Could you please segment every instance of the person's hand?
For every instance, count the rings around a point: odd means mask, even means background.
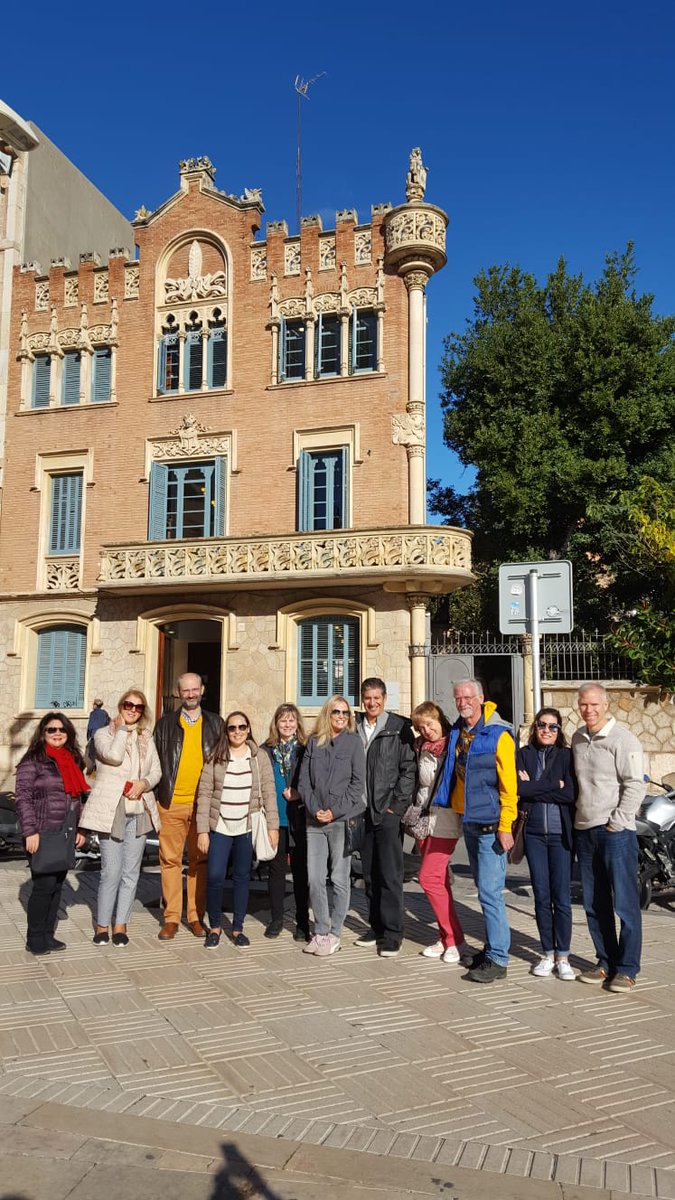
[[[284,789],[283,794],[284,798],[288,801],[296,801],[300,799],[300,795],[298,791],[293,787],[288,787]]]
[[[207,854],[209,849],[210,838],[208,833],[203,833],[198,835],[197,844],[198,851],[202,854]]]
[[[279,843],[279,830],[268,830],[268,837],[271,845],[273,849],[277,850]]]
[[[37,851],[40,839],[38,832],[29,836],[25,840],[25,845],[27,853],[33,854]]]
[[[78,831],[76,834],[75,843],[76,848],[79,849],[85,844],[86,840],[86,835]]]
[[[519,779],[523,781],[529,781],[530,777],[526,770],[519,770],[518,775]],[[560,787],[564,786],[561,781]]]
[[[122,716],[119,713],[116,717],[111,720],[111,725],[115,733],[121,729],[121,728],[125,728],[129,733],[131,728],[132,727],[127,727]]]
[[[615,827],[614,827],[608,822],[606,827],[609,832],[620,832],[621,830]]]
[[[125,794],[129,799],[134,801],[139,799],[145,791],[145,780],[137,780],[132,782],[131,786]]]
[[[498,831],[496,836],[502,848],[505,852],[509,851],[514,845],[514,840],[513,836],[510,832],[502,831]]]
[[[559,782],[559,786],[562,790],[565,786],[565,784],[564,780],[561,779]]]
[[[333,814],[331,809],[327,809],[325,810],[318,810],[316,814],[316,819],[321,823],[330,823],[333,819]]]

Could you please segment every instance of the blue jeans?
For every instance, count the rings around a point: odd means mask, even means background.
[[[639,973],[642,935],[638,875],[638,845],[636,833],[630,830],[612,832],[603,825],[589,829],[576,831],[576,845],[580,871],[584,905],[589,929],[595,948],[599,965],[611,976],[618,973],[634,978]],[[620,933],[617,940],[615,913],[620,923]]]
[[[559,833],[529,833],[526,824],[525,848],[534,894],[536,921],[544,954],[556,954],[560,957],[567,957],[570,948],[572,927],[571,886],[571,851],[566,848]]]
[[[252,836],[250,832],[233,836],[211,831],[207,864],[207,909],[210,928],[220,928],[222,924],[222,905],[225,880],[230,857],[232,861],[233,901],[233,914],[232,927],[235,932],[242,932],[248,903],[252,854]]]
[[[349,906],[350,890],[351,855],[344,855],[345,821],[336,821],[323,825],[307,822],[307,845],[310,904],[314,915],[314,932],[318,935],[333,934],[340,937]],[[333,895],[332,914],[329,905],[326,882],[329,864]]]
[[[507,967],[510,942],[510,931],[503,894],[506,875],[506,854],[502,849],[495,833],[481,833],[478,824],[464,822],[463,832],[473,878],[478,890],[478,895],[485,921],[485,951],[490,960],[500,966]]]

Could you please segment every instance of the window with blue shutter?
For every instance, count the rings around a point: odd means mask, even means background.
[[[94,352],[93,365],[92,402],[105,402],[111,400],[111,378],[112,352],[110,347],[97,347]]]
[[[37,635],[38,644],[35,695],[35,709],[45,709],[64,710],[84,707],[84,691],[87,635],[84,627],[73,625],[63,625],[40,630]]]
[[[298,705],[320,706],[333,694],[342,694],[354,705],[358,700],[359,623],[356,618],[328,615],[304,619],[298,623]]]
[[[279,348],[280,352],[279,376],[282,381],[305,379],[305,327],[303,321],[298,319],[289,320],[283,319],[281,323]]]
[[[340,375],[340,353],[341,325],[339,317],[333,314],[319,313],[315,329],[315,373],[317,377]]]
[[[61,401],[63,405],[77,405],[80,401],[81,357],[80,351],[65,351],[62,366],[62,394]]]
[[[198,463],[174,464],[153,464],[150,479],[150,502],[148,540],[177,540],[206,537],[223,536],[225,527],[226,483],[226,460],[220,456],[214,460]]]
[[[350,354],[350,373],[354,373],[377,370],[377,313],[371,309],[359,309],[353,308],[349,324]]]
[[[202,387],[203,345],[201,328],[189,328],[185,338],[184,347],[185,362],[184,367],[184,385],[185,391],[199,391]]]
[[[158,393],[163,394],[177,392],[179,387],[180,367],[180,343],[178,333],[173,331],[164,334],[159,344],[158,359]]]
[[[225,388],[227,379],[227,337],[225,327],[223,323],[216,322],[211,324],[209,329],[207,369],[208,375],[208,385],[210,389]]]
[[[299,530],[304,531],[342,529],[347,525],[348,503],[348,449],[344,447],[338,449],[310,451],[302,451],[299,461],[299,495],[298,502]]]
[[[77,554],[80,550],[83,476],[81,472],[51,476],[51,498],[48,555],[64,555]]]
[[[49,406],[49,400],[51,373],[51,355],[40,354],[35,357],[33,367],[32,408],[44,408]]]

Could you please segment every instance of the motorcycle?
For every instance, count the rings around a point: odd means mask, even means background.
[[[661,784],[648,778],[647,783],[662,789],[664,795],[647,794],[636,819],[636,829],[638,840],[638,862],[641,909],[646,910],[651,902],[653,894],[675,888],[675,773],[664,776]]]

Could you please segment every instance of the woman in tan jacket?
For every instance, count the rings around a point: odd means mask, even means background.
[[[223,893],[228,864],[232,860],[233,902],[232,941],[236,947],[247,947],[251,942],[242,931],[248,903],[252,850],[251,811],[264,809],[271,845],[277,849],[279,823],[273,772],[267,755],[261,753],[252,735],[248,716],[236,710],[225,718],[225,729],[211,757],[203,769],[197,791],[197,816],[198,848],[201,853],[208,853],[207,884],[207,907],[210,930],[205,941],[205,948],[215,948],[220,943]]]

